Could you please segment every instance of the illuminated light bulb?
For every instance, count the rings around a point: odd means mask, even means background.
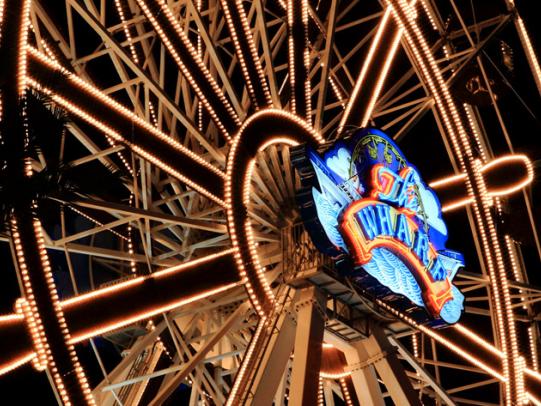
[[[104,224],[71,205],[66,206],[74,212],[88,220],[93,223],[99,226],[103,226]],[[113,234],[126,241],[129,239],[125,236],[112,229],[110,229],[106,230]]]
[[[332,71],[329,77],[329,81],[331,85],[331,87],[336,97],[340,103],[343,109],[346,105],[345,101],[345,98],[338,87],[338,86],[332,76]]]
[[[43,266],[47,278],[51,283],[49,287],[51,300],[52,299],[53,305],[60,327],[63,332],[65,342],[67,346],[67,349],[71,356],[72,365],[75,369],[78,382],[81,387],[86,400],[89,405],[96,405],[87,382],[86,377],[81,367],[73,347],[70,343],[71,338],[67,326],[64,315],[61,308],[57,291],[53,281],[52,272],[45,248],[45,245],[41,230],[42,228],[40,221],[38,219],[34,219],[33,224],[39,250],[41,254]],[[55,363],[53,359],[50,359],[51,363]]]
[[[209,261],[214,260],[223,256],[231,255],[234,251],[233,249],[228,249],[219,253],[211,254],[204,257],[158,271],[146,276],[141,276],[127,281],[120,284],[113,285],[90,292],[78,295],[62,301],[62,308],[65,309],[82,302],[113,294],[114,292],[123,290],[133,285],[144,283],[145,280],[155,278],[161,278],[169,274],[178,272],[195,267]]]
[[[342,392],[344,396],[344,400],[347,406],[353,406],[350,393],[345,380],[344,378],[340,378],[339,381]]]
[[[271,139],[260,146],[258,150],[260,152],[264,151],[267,148],[272,145],[277,144],[285,144],[291,147],[299,145],[299,143],[295,140],[291,138],[287,137],[279,137]]]
[[[319,143],[323,141],[320,135],[313,130],[308,124],[294,114],[272,109],[265,109],[256,113],[244,122],[232,143],[227,162],[225,189],[224,193],[226,204],[230,209],[226,210],[230,238],[233,246],[237,251],[235,255],[239,275],[242,279],[246,278],[246,288],[253,305],[261,317],[265,316],[265,306],[271,306],[274,302],[274,295],[269,285],[259,261],[257,253],[257,247],[250,222],[246,218],[236,219],[232,208],[241,205],[246,209],[250,199],[250,184],[255,162],[254,156],[249,160],[244,168],[237,167],[237,151],[249,126],[261,118],[266,117],[290,120],[299,125],[307,138]],[[273,137],[268,140],[262,140],[257,150],[260,151],[264,148],[276,143],[284,142],[291,145],[298,142],[289,136]],[[233,182],[241,182],[241,196],[232,193]],[[239,234],[244,242],[241,247],[239,240]],[[261,292],[263,296],[259,299],[256,292]],[[246,267],[249,267],[250,271],[246,273]]]
[[[453,327],[458,331],[464,335],[490,352],[499,357],[503,357],[503,352],[499,350],[495,347],[466,327],[460,323],[456,323]]]
[[[1,0],[0,3],[0,27],[3,22],[4,14],[5,5],[3,4],[5,3],[4,0]],[[2,31],[2,30],[0,30],[0,39],[1,41]]]
[[[387,28],[387,24],[391,17],[392,7],[387,7],[381,20],[375,35],[363,64],[361,71],[356,82],[353,90],[340,121],[338,128],[338,133],[342,132],[348,120],[354,103],[360,90],[365,81],[368,70],[371,65],[370,61],[372,61],[379,45],[384,32]]]
[[[3,365],[0,369],[0,376],[4,374],[6,374],[23,365],[35,359],[36,355],[35,353],[28,353],[19,357],[13,361],[7,364]]]
[[[492,197],[499,196],[505,196],[520,190],[527,186],[533,181],[534,173],[533,165],[529,158],[525,155],[519,154],[512,154],[510,155],[502,156],[488,163],[481,168],[479,172],[483,173],[495,167],[503,166],[511,162],[521,162],[525,165],[527,172],[526,178],[503,189],[492,190],[488,192],[488,195]]]
[[[470,128],[476,142],[477,148],[480,154],[481,158],[484,164],[488,161],[485,150],[481,141],[481,136],[480,136],[477,124],[474,119],[474,115],[472,107],[467,104],[463,104],[464,108]],[[446,48],[444,46],[444,51]]]
[[[465,181],[467,177],[465,173],[460,173],[462,174],[453,175],[445,178],[439,179],[430,183],[429,182],[429,187],[435,189],[444,186],[462,181]]]
[[[360,73],[355,83],[354,88],[345,109],[338,126],[338,135],[342,132],[345,126],[349,121],[353,106],[356,104],[358,95],[362,89],[368,74],[368,69],[373,63],[372,61],[380,45],[382,36],[388,29],[392,7],[388,6],[384,13],[372,42]],[[404,33],[404,28],[400,27],[392,39],[383,64],[378,71],[378,76],[370,97],[368,102],[364,107],[364,112],[358,126],[363,127],[367,126],[372,115],[377,101],[380,95],[382,88],[400,44],[400,41]],[[410,4],[414,5],[417,0],[412,0]]]
[[[516,24],[518,28],[520,38],[523,44],[523,48],[525,49],[528,60],[530,64],[535,81],[539,91],[541,94],[541,68],[536,54],[529,35],[523,20],[517,13],[515,20]]]
[[[447,204],[443,206],[442,207],[442,213],[444,213],[452,211],[459,208],[467,206],[473,203],[474,202],[474,198],[463,198],[465,199],[460,199]]]
[[[42,371],[46,369],[49,361],[47,354],[48,348],[48,344],[43,340],[46,340],[45,335],[43,332],[43,327],[39,328],[34,315],[37,311],[33,312],[27,300],[20,298],[15,303],[16,312],[23,317],[26,321],[37,357],[33,358],[32,361],[34,368],[39,371]]]
[[[318,395],[317,402],[318,406],[324,406],[325,402],[324,401],[323,382],[323,381],[320,375],[319,379],[318,388]]]
[[[350,371],[346,371],[339,373],[329,373],[322,371],[320,371],[320,375],[319,373],[320,378],[335,380],[338,379],[342,379],[351,376],[352,372]]]
[[[532,366],[533,370],[538,371],[539,369],[538,353],[536,340],[534,331],[535,327],[533,326],[529,326],[528,329],[528,338],[530,350]]]
[[[367,126],[370,118],[373,112],[376,102],[378,99],[385,80],[387,78],[392,62],[397,51],[403,34],[403,29],[399,29],[397,33],[394,38],[393,38],[384,63],[380,70],[377,83],[374,88],[373,93],[365,110],[361,123],[361,127]]]
[[[12,234],[16,252],[17,261],[22,275],[23,285],[27,300],[23,299],[16,300],[15,307],[18,314],[22,315],[26,320],[32,340],[34,346],[38,357],[33,360],[33,364],[36,369],[41,370],[47,367],[49,360],[47,356],[48,346],[45,336],[42,332],[43,330],[43,324],[40,317],[33,293],[32,286],[25,261],[25,257],[18,230],[16,218],[12,218],[11,223]]]
[[[27,66],[26,62],[28,45],[28,36],[29,32],[28,28],[30,24],[30,14],[31,0],[24,0],[22,4],[22,9],[20,13],[21,18],[19,30],[18,56],[17,67],[17,83],[20,98],[24,96],[26,88]],[[24,110],[22,114],[26,114]]]
[[[150,102],[148,104],[150,116],[151,120],[155,127],[158,127],[158,123],[156,115],[153,104],[154,103]]]
[[[458,323],[452,326],[461,333],[490,352],[499,357],[502,358],[504,357],[504,353],[488,342],[483,338],[479,336],[462,324]],[[541,382],[541,375],[535,370],[525,367],[524,369],[524,373],[533,378]],[[536,354],[538,349],[534,346]]]
[[[511,263],[511,267],[513,271],[513,275],[517,282],[523,282],[522,277],[520,274],[520,271],[515,254],[514,244],[512,240],[509,235],[505,235],[504,237],[506,245],[508,256]],[[525,301],[525,297],[521,295],[521,301],[523,302]],[[523,289],[519,289],[520,294],[524,293]],[[523,304],[523,309],[527,309],[527,305]]]
[[[20,314],[9,314],[11,315],[6,315],[0,316],[0,325],[2,324],[6,324],[22,320],[23,318],[24,320],[24,315]],[[25,300],[21,298],[17,300]]]
[[[423,9],[423,10],[428,18],[433,30],[438,31],[438,28],[435,22],[435,18],[433,17],[431,12],[427,4],[426,3],[427,0],[421,0],[419,1]]]
[[[527,399],[528,400],[534,405],[537,406],[541,406],[541,401],[532,394],[528,392],[525,394]]]
[[[128,235],[127,239],[128,243],[128,251],[129,255],[133,257],[134,253],[132,235],[132,228],[131,224],[128,224],[127,231],[128,231]],[[130,269],[131,273],[135,275],[137,272],[137,266],[136,262],[132,259],[130,262]],[[128,201],[129,206],[133,206],[134,194],[130,192],[129,203]]]
[[[413,353],[416,358],[419,358],[419,349],[418,338],[416,333],[415,332],[412,336],[412,341]]]
[[[70,400],[66,391],[62,380],[56,368],[54,358],[48,342],[46,333],[33,292],[32,283],[25,260],[25,256],[16,219],[12,217],[11,226],[16,255],[23,278],[23,283],[26,299],[21,299],[16,302],[16,311],[24,316],[38,357],[32,359],[33,364],[39,371],[48,367],[52,374],[53,379],[64,404],[70,404]],[[69,343],[70,337],[59,302],[59,298],[53,281],[51,268],[46,253],[43,237],[41,233],[41,224],[38,219],[33,219],[32,223],[42,268],[49,290],[49,296],[71,359],[71,365],[76,371],[76,378],[81,388],[87,404],[91,405],[95,404],[84,374],[72,347]]]
[[[519,404],[528,404],[529,402],[527,396],[526,397],[525,384],[524,379],[519,379],[517,383],[518,383],[517,388],[517,396]],[[526,366],[525,358],[522,356],[520,356],[519,359],[520,370],[519,371],[520,374],[524,374],[524,370]]]
[[[462,349],[459,345],[452,341],[447,339],[443,336],[430,328],[417,323],[410,317],[384,302],[380,299],[375,299],[378,305],[401,319],[416,329],[429,336],[438,342],[465,359],[473,365],[478,367],[503,382],[507,379],[505,377],[486,364],[481,360]]]

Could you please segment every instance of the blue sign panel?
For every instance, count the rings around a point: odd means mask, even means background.
[[[386,134],[376,129],[363,129],[348,139],[336,142],[322,154],[305,146],[292,153],[293,162],[299,172],[304,186],[298,194],[298,198],[305,226],[317,248],[336,259],[339,264],[349,264],[350,275],[363,287],[376,291],[378,286],[386,287],[381,292],[381,296],[388,297],[390,292],[409,303],[426,310],[430,320],[454,323],[460,318],[463,308],[464,295],[451,283],[457,272],[465,264],[462,254],[446,249],[447,229],[441,215],[441,207],[437,196],[423,181],[417,169],[407,161],[398,147]]]

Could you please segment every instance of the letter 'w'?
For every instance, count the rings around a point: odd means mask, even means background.
[[[360,210],[357,214],[358,218],[360,221],[365,236],[368,240],[372,240],[378,233],[376,217],[373,206],[368,206]]]

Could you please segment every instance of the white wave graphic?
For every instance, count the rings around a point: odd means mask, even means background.
[[[374,248],[372,251],[372,258],[367,264],[363,265],[363,269],[385,286],[395,293],[400,294],[405,296],[418,306],[425,306],[422,296],[422,292],[420,287],[409,269],[390,251],[384,248]],[[453,299],[445,303],[440,312],[440,317],[446,322],[450,324],[455,323],[459,320],[463,309],[464,296],[459,289],[452,285],[452,289]]]
[[[387,287],[395,293],[403,295],[407,297],[418,306],[423,306],[422,292],[414,277],[409,270],[398,258],[398,257],[385,248],[374,248],[372,251],[372,259],[366,264],[362,266],[370,275],[376,278],[379,282]]]

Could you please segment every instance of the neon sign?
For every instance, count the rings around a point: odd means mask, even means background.
[[[352,278],[360,285],[387,297],[390,290],[405,307],[412,303],[418,308],[425,308],[429,321],[456,323],[462,314],[464,295],[451,283],[459,269],[465,265],[462,254],[446,249],[447,229],[441,215],[441,206],[435,193],[423,182],[417,169],[406,160],[398,147],[387,135],[376,129],[365,129],[356,133],[349,139],[337,142],[321,155],[308,147],[296,150],[292,156],[294,164],[299,172],[304,187],[297,194],[305,226],[318,249],[336,259],[337,264],[350,264]]]

